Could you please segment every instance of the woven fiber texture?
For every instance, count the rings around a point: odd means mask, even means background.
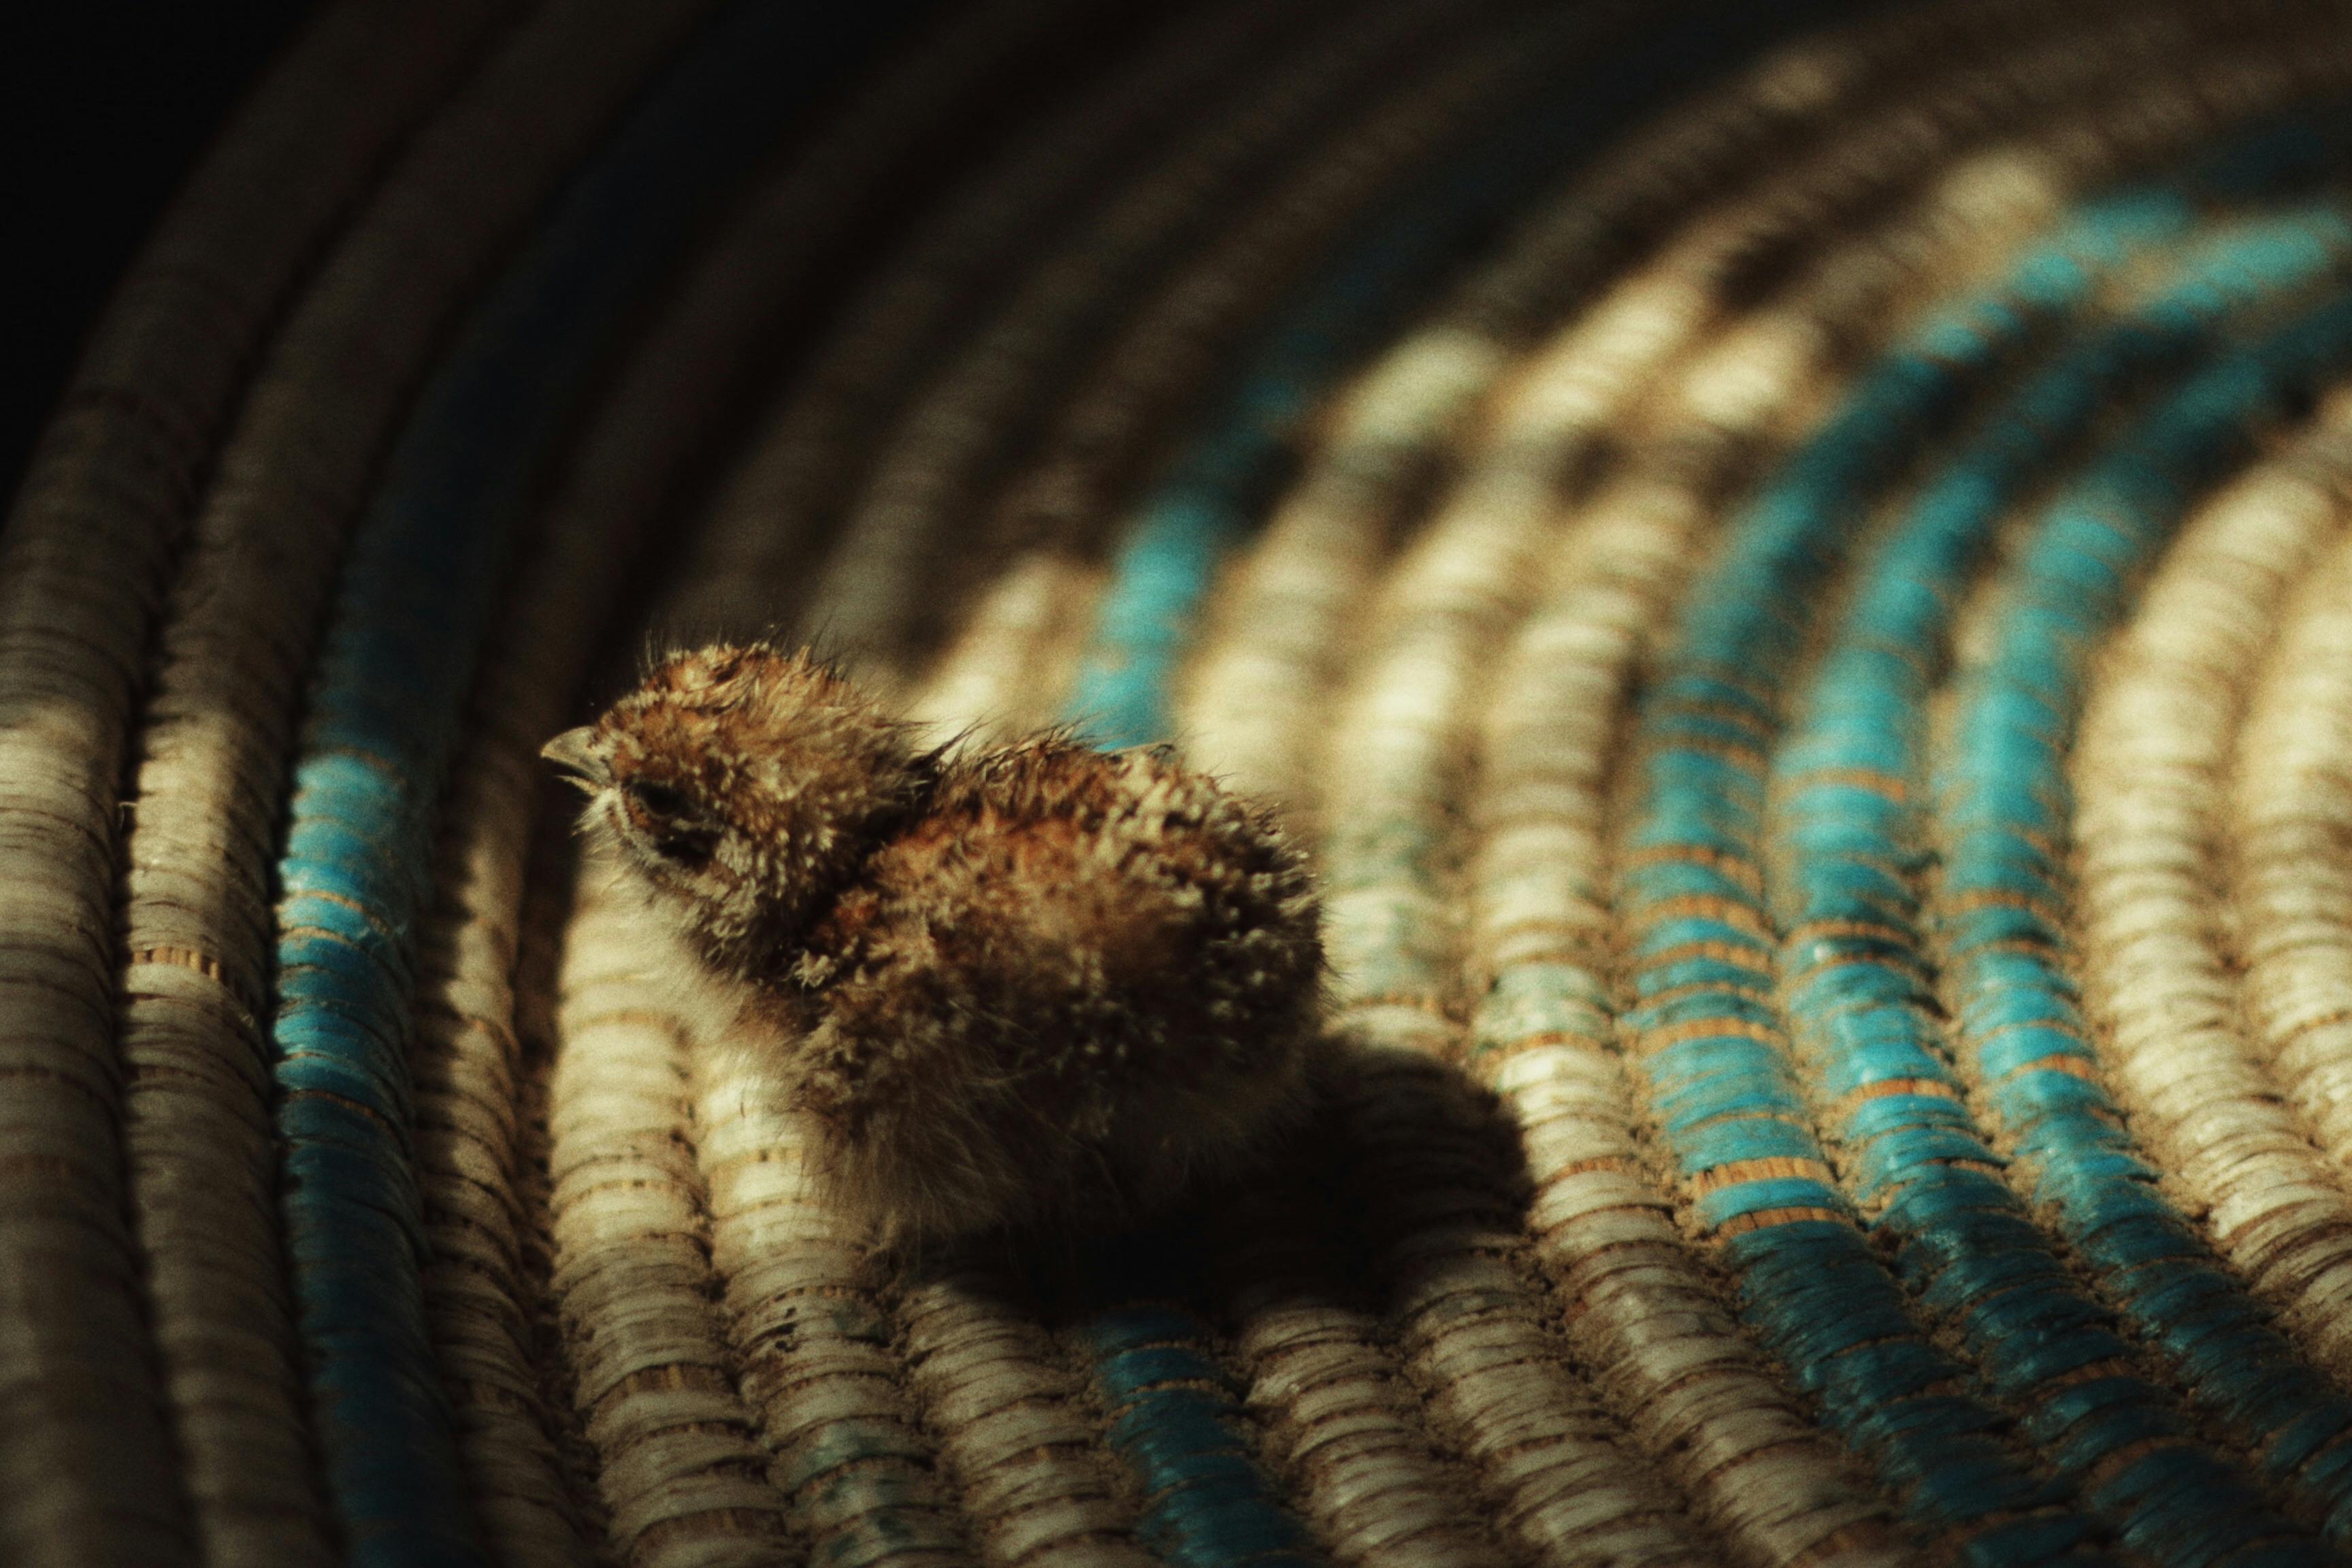
[[[0,1562],[37,1568],[2275,1568],[2352,1561],[2352,0],[331,0],[259,85],[119,288],[0,533]],[[538,749],[634,682],[650,650],[763,636],[815,646],[939,746],[1061,729],[1107,748],[1164,744],[1276,814],[1320,882],[1335,1071],[1311,1121],[1244,1180],[1131,1233],[1037,1244],[885,1251],[821,1193],[816,1140],[758,1057],[676,984],[683,942],[617,892]]]

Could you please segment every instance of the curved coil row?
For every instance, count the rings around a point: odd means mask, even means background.
[[[946,0],[833,14],[774,0],[337,0],[257,89],[120,289],[0,537],[0,1555],[35,1564],[1535,1568],[1537,1564],[2325,1563],[2352,1552],[2352,10],[2336,0],[1923,0],[1903,5],[1497,0]],[[1278,809],[1318,861],[1346,1069],[1318,1125],[1239,1194],[1064,1258],[878,1256],[811,1191],[793,1110],[664,977],[674,957],[584,863],[536,752],[664,642],[768,632],[822,642],[943,740],[1073,724],[1108,746],[1163,742]]]

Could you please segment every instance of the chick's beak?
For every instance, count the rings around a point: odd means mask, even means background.
[[[594,733],[593,726],[582,726],[559,734],[542,748],[541,754],[583,786],[593,791],[610,783],[610,770],[604,759],[597,755],[593,744]]]

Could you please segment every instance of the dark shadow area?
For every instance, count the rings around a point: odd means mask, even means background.
[[[210,0],[203,5],[28,5],[11,7],[0,40],[0,145],[5,148],[10,215],[5,377],[0,379],[0,481],[13,497],[30,450],[111,290],[184,179],[246,91],[313,8],[311,0]]]
[[[128,4],[11,7],[0,30],[0,141],[9,196],[4,372],[0,370],[0,483],[13,499],[31,452],[113,290],[238,105],[318,8],[318,0],[209,0],[202,5]],[[940,7],[934,0],[912,0],[885,40],[910,37]],[[871,51],[837,49],[847,82]],[[862,29],[846,12],[830,24],[845,39]]]
[[[1449,1063],[1398,1052],[1343,1051],[1332,1084],[1309,1122],[1283,1138],[1258,1169],[1194,1195],[1180,1208],[1118,1234],[987,1238],[954,1254],[895,1260],[914,1282],[971,1267],[1018,1295],[1018,1308],[1055,1328],[1071,1328],[1112,1307],[1144,1300],[1177,1303],[1227,1329],[1238,1313],[1286,1301],[1321,1303],[1384,1317],[1414,1282],[1416,1237],[1434,1228],[1494,1236],[1502,1246],[1524,1237],[1531,1184],[1517,1127],[1496,1099]]]

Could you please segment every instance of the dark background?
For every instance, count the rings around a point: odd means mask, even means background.
[[[8,288],[0,356],[0,520],[12,504],[30,453],[114,287],[238,104],[325,0],[18,0],[0,12],[0,262]],[[877,54],[915,35],[953,0],[852,0],[824,19],[843,41],[838,85],[853,79]],[[1088,49],[1166,9],[1139,0],[1112,0],[1100,8],[1101,26],[1077,28],[1064,42],[1082,64]],[[1033,62],[1034,87],[1009,91],[1004,107],[1009,112],[1076,67],[1053,48]],[[929,179],[950,174],[961,159],[950,158],[881,204],[893,211],[922,197]],[[965,139],[982,146],[992,125],[983,114]]]
[[[310,0],[68,0],[9,5],[0,26],[0,185],[7,211],[5,258],[9,300],[0,368],[0,492],[13,499],[29,450],[113,285],[238,100],[313,7]]]

